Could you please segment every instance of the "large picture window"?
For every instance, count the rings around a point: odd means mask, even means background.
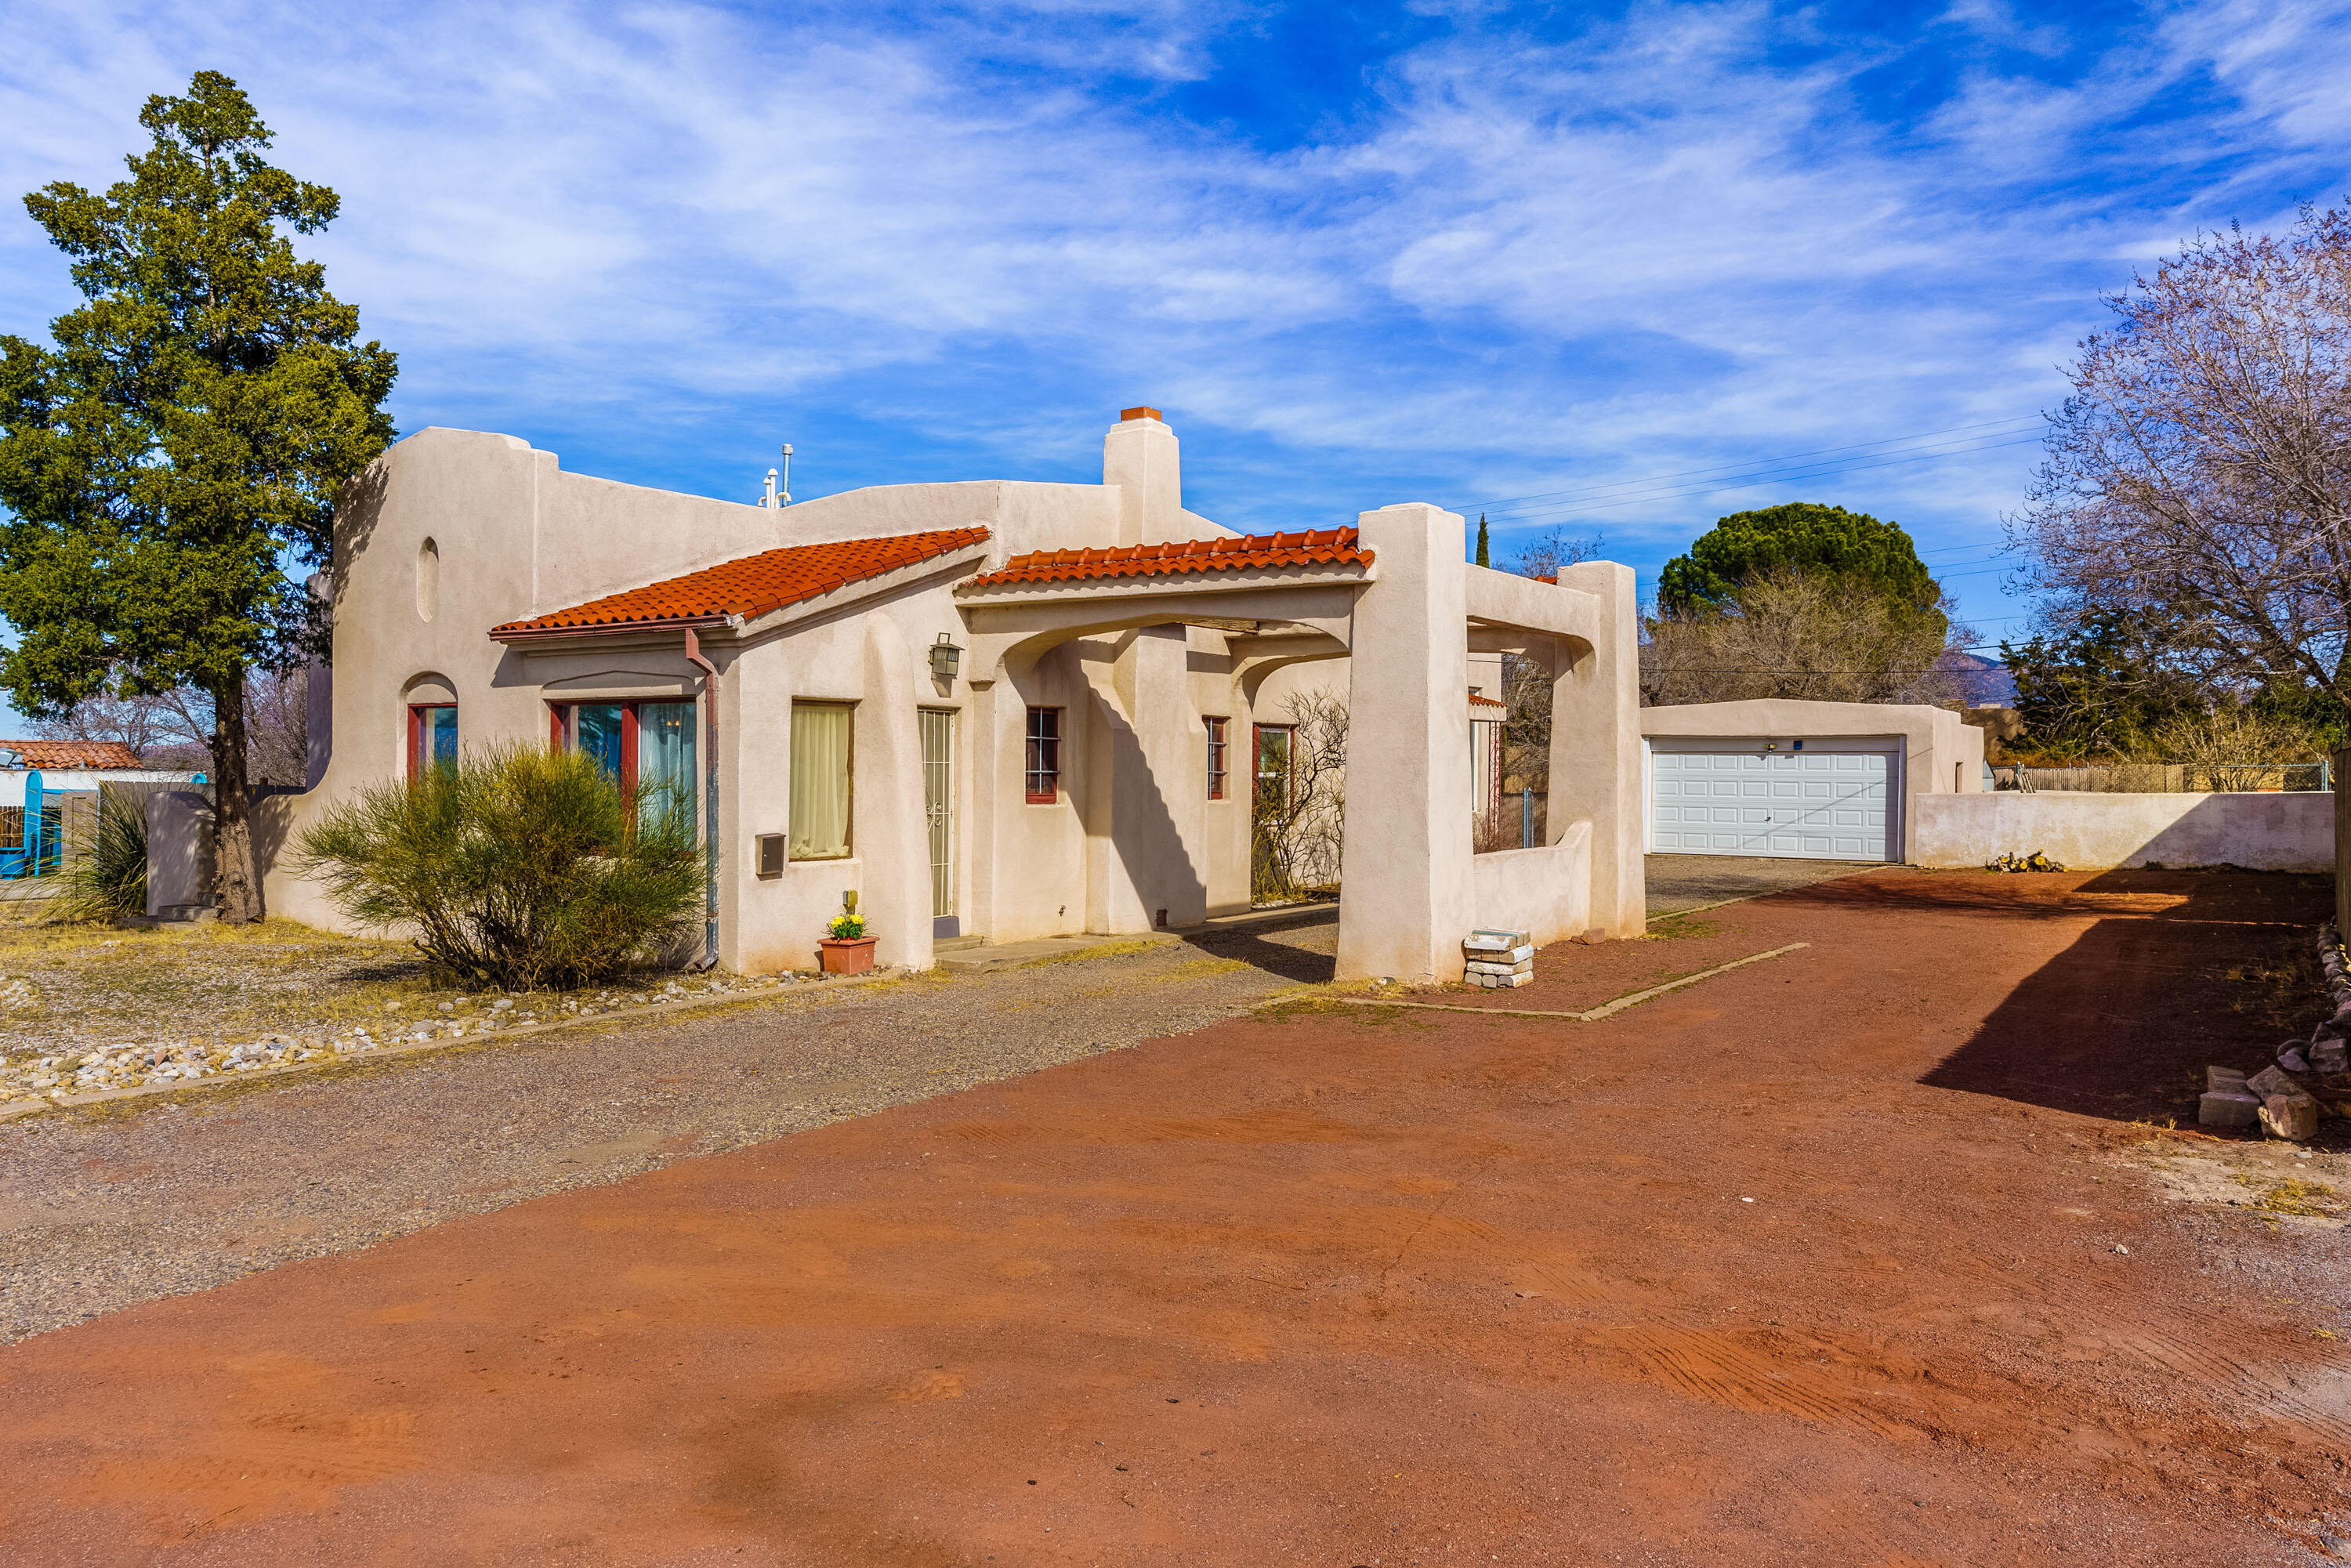
[[[796,703],[791,712],[789,854],[793,861],[844,859],[852,853],[852,708],[843,704]]]
[[[1028,803],[1052,804],[1059,800],[1061,768],[1061,709],[1031,706],[1027,710],[1025,793]]]
[[[575,749],[593,759],[599,772],[625,791],[634,791],[642,782],[649,790],[648,810],[662,814],[681,813],[688,822],[695,819],[696,796],[696,706],[694,702],[643,702],[558,705],[552,711],[553,739],[558,747]]]
[[[455,704],[415,704],[409,706],[409,777],[421,779],[431,768],[456,766],[458,746],[457,708]]]

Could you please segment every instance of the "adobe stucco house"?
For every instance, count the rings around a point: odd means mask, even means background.
[[[1102,485],[987,481],[878,486],[778,507],[725,502],[578,476],[516,437],[434,428],[398,443],[354,486],[337,523],[330,747],[310,793],[260,803],[260,849],[268,862],[319,806],[480,741],[528,739],[590,750],[620,777],[674,784],[714,850],[716,960],[746,972],[807,967],[824,924],[855,889],[884,965],[929,965],[935,937],[961,933],[994,940],[1184,925],[1249,906],[1254,728],[1280,722],[1295,682],[1330,682],[1351,709],[1339,968],[1343,975],[1458,979],[1462,936],[1478,925],[1533,928],[1541,938],[1643,929],[1642,812],[1632,572],[1609,562],[1578,566],[1550,585],[1466,565],[1461,517],[1420,504],[1362,513],[1353,526],[1244,537],[1182,507],[1177,437],[1153,410],[1130,410],[1106,435]],[[1472,856],[1471,660],[1507,649],[1543,660],[1556,679],[1551,844]],[[271,912],[331,927],[340,920],[318,890],[272,864],[265,887]]]

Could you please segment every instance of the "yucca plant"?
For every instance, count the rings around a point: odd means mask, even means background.
[[[49,905],[52,915],[70,921],[99,921],[144,914],[147,897],[148,842],[142,797],[129,801],[101,790],[89,828],[76,834],[59,874],[59,889]]]
[[[376,928],[404,928],[434,965],[462,986],[511,989],[569,988],[607,978],[677,940],[703,914],[704,870],[691,811],[671,810],[650,786],[628,792],[602,776],[587,756],[512,745],[468,750],[457,764],[371,788],[329,812],[300,837],[298,863],[302,873],[321,879],[335,904],[356,922]]]

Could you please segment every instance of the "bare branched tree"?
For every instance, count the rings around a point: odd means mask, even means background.
[[[35,731],[43,739],[122,742],[152,768],[201,770],[210,768],[214,716],[203,693],[184,688],[131,697],[99,695],[85,699],[65,718],[35,723]],[[308,770],[308,670],[298,665],[285,673],[255,672],[246,681],[245,704],[249,779],[254,785],[304,785]]]
[[[2344,650],[2351,621],[2351,212],[2305,210],[2284,240],[2231,232],[2199,238],[2106,303],[2118,319],[2112,330],[2085,339],[2069,372],[2074,392],[2051,421],[2048,451],[2011,541],[2032,552],[2056,630],[2099,613],[2132,612],[2164,627],[2173,652],[2203,679],[2293,685],[2351,705]]]
[[[1285,704],[1281,722],[1291,727],[1286,797],[1259,798],[1255,809],[1252,878],[1252,899],[1261,903],[1291,898],[1334,884],[1341,879],[1348,712],[1344,696],[1328,688],[1308,688],[1293,694]]]
[[[1646,622],[1641,675],[1644,706],[1776,698],[1876,703],[1933,703],[1965,697],[1972,690],[1977,672],[1956,653],[1973,639],[1970,632],[1949,619],[1955,607],[1947,598],[1933,615],[1917,612],[1848,578],[1814,576],[1783,567],[1741,584],[1737,610],[1660,613]]]
[[[1547,792],[1551,741],[1552,690],[1551,672],[1542,662],[1514,653],[1505,653],[1502,666],[1503,697],[1507,709],[1504,729],[1503,788]],[[1604,541],[1600,536],[1571,537],[1556,527],[1522,548],[1507,562],[1507,570],[1531,578],[1554,580],[1563,568],[1599,559]],[[1508,830],[1515,835],[1519,826],[1514,818]]]

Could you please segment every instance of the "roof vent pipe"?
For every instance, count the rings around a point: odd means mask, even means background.
[[[790,505],[791,499],[789,490],[789,472],[793,448],[789,443],[781,446],[782,465],[780,488],[778,482],[778,470],[773,466],[768,471],[764,494],[758,505],[769,510]]]

